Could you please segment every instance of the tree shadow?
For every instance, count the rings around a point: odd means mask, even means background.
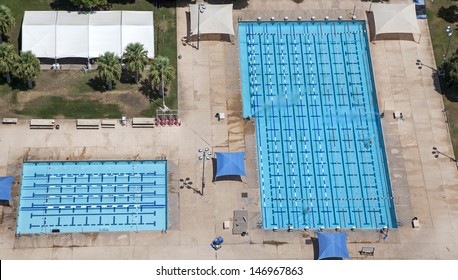
[[[126,84],[135,84],[135,73],[127,70],[123,70],[121,74],[120,81],[121,83]],[[140,73],[139,75],[139,79],[140,81],[142,76]]]
[[[162,99],[162,97],[159,92],[159,90],[155,87],[153,87],[149,79],[143,79],[142,81],[141,79],[139,91],[146,97],[149,99],[150,103],[156,100],[161,99]]]
[[[157,8],[170,8],[181,7],[185,7],[189,4],[196,1],[188,0],[179,0],[175,1],[165,0],[146,0],[155,6]]]
[[[8,85],[6,79],[3,74],[1,75],[0,76],[0,86],[8,86],[13,90],[26,91],[30,90],[24,81],[13,76],[11,76],[11,83],[9,84]],[[34,88],[36,84],[34,80],[32,83],[33,86],[32,89]]]
[[[11,37],[7,34],[0,34],[1,40],[1,42],[6,43],[12,43],[9,41]]]
[[[443,95],[451,102],[458,102],[458,86],[452,86],[454,87],[445,88],[443,91]]]
[[[50,3],[50,5],[51,9],[56,10],[75,11],[79,9],[71,3],[70,0],[54,0],[54,1]]]
[[[89,80],[87,83],[90,87],[96,91],[105,92],[107,91],[107,88],[104,81],[102,81],[99,77],[95,77],[90,79]],[[114,82],[113,84],[113,89],[114,87]]]
[[[110,4],[117,4],[124,5],[133,4],[137,1],[135,0],[109,0]]]
[[[441,18],[447,22],[452,23],[458,22],[458,6],[456,5],[452,5],[447,8],[441,7],[440,8],[437,15]]]
[[[241,9],[245,8],[249,5],[248,1],[250,0],[238,0],[234,1],[228,0],[208,0],[206,1],[210,4],[233,4],[233,9]]]

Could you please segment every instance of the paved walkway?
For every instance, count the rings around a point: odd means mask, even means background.
[[[20,176],[22,159],[58,160],[75,159],[157,159],[165,157],[169,160],[169,231],[164,232],[64,234],[14,237],[16,211],[4,207],[4,220],[0,228],[0,259],[273,259],[314,259],[313,246],[304,242],[315,232],[293,231],[267,231],[260,229],[261,221],[254,128],[253,123],[242,120],[238,47],[237,37],[234,43],[219,40],[201,41],[199,50],[189,45],[183,45],[181,39],[186,36],[186,7],[177,8],[178,52],[182,57],[178,62],[179,107],[183,123],[181,127],[163,127],[151,129],[136,129],[118,126],[113,130],[76,130],[74,120],[59,121],[60,130],[30,130],[25,119],[17,125],[0,125],[0,174]],[[415,64],[417,58],[434,69],[434,60],[426,21],[419,21],[422,32],[420,45],[410,40],[379,40],[370,45],[380,110],[386,112],[382,123],[399,228],[390,230],[386,241],[374,230],[349,231],[348,246],[352,259],[364,258],[387,259],[458,259],[458,211],[457,202],[458,178],[455,165],[445,158],[435,159],[430,152],[434,145],[447,154],[453,154],[446,124],[444,120],[442,97],[434,87],[433,72],[428,66],[418,70]],[[234,20],[243,19],[297,17],[308,18],[312,16],[336,18],[340,15],[349,18],[354,11],[358,18],[363,19],[369,4],[358,0],[306,1],[299,5],[290,0],[267,1],[263,0],[250,0],[247,8],[234,11]],[[243,182],[212,182],[212,165],[207,160],[206,165],[204,196],[199,194],[202,190],[202,161],[198,161],[198,149],[208,147],[213,151],[247,151],[247,175]],[[223,230],[223,222],[231,219],[233,210],[248,210],[249,236],[233,236],[229,230]],[[222,235],[225,241],[221,250],[213,251],[208,244],[218,235]],[[362,246],[376,247],[375,257],[361,257],[358,252]],[[188,178],[193,182],[193,189],[181,188],[179,179]],[[391,116],[396,109],[404,114],[404,122],[397,122]],[[414,215],[420,219],[420,229],[413,229],[410,223]],[[226,119],[219,121],[214,117],[217,112],[226,112]],[[15,207],[20,185],[14,185]],[[241,197],[242,192],[248,193],[246,198]],[[396,3],[410,1],[390,1]]]

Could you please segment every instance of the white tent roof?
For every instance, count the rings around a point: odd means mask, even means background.
[[[26,11],[24,17],[22,28],[22,50],[32,50],[35,55],[39,57],[55,57],[55,41],[56,27],[57,13],[53,11],[38,13]]]
[[[374,17],[375,23],[376,34],[389,33],[410,33],[421,34],[418,24],[416,16],[415,4],[414,3],[410,4],[372,4],[372,9]]]
[[[121,38],[123,51],[129,43],[133,43],[137,42],[141,43],[148,52],[148,57],[153,58],[154,56],[154,25],[153,14],[149,12],[129,11],[123,11],[122,15]]]
[[[199,31],[201,35],[202,34],[227,34],[234,35],[233,23],[232,18],[232,12],[233,6],[232,4],[222,5],[216,5],[206,4],[204,5],[205,9],[203,9],[199,13],[199,4],[190,4],[191,27],[191,31],[195,36]]]
[[[98,57],[107,51],[122,55],[123,50],[121,42],[121,11],[111,11],[107,12],[91,14],[89,18],[89,57]]]
[[[24,17],[22,29],[22,50],[26,51],[30,49],[37,57],[52,58],[79,57],[84,58],[95,58],[107,51],[113,52],[121,57],[125,48],[130,43],[138,42],[143,44],[148,53],[149,58],[154,58],[154,35],[153,12],[119,11],[98,12],[89,14],[85,13],[58,11],[45,12],[39,11],[26,11]]]
[[[53,58],[76,57],[88,57],[89,45],[88,37],[89,29],[88,31],[89,14],[80,14],[73,12],[58,11],[57,14],[55,42],[49,42],[49,44],[55,44],[56,48],[55,56],[48,56]],[[24,37],[27,34],[23,34]],[[33,49],[31,51],[35,53]]]

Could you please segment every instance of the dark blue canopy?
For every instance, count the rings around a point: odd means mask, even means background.
[[[318,239],[319,253],[318,259],[335,258],[350,258],[348,252],[346,240],[347,233],[331,233],[317,232]]]
[[[14,176],[8,176],[6,177],[0,177],[0,200],[6,200],[10,201],[12,198],[11,191],[12,185],[13,179],[14,181]]]
[[[246,176],[244,161],[244,152],[227,152],[229,153],[221,152],[216,152],[216,162],[217,168],[216,177],[229,175],[233,175]]]

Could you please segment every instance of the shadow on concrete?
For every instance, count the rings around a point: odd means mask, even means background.
[[[314,260],[318,260],[319,255],[319,251],[318,238],[314,237],[310,237],[312,242],[313,247],[314,259]]]
[[[374,41],[375,37],[375,23],[373,13],[372,11],[366,11],[366,15],[368,23],[369,29],[369,39],[371,42]]]
[[[210,4],[233,4],[233,9],[242,9],[248,7],[249,3],[249,0],[237,0],[233,1],[229,0],[208,0],[206,1]]]
[[[182,189],[188,189],[193,191],[193,193],[198,193],[196,194],[202,195],[202,191],[193,186],[193,182],[191,181],[189,177],[187,177],[185,178],[183,180],[183,178],[178,181],[180,181],[180,185],[179,188]]]

